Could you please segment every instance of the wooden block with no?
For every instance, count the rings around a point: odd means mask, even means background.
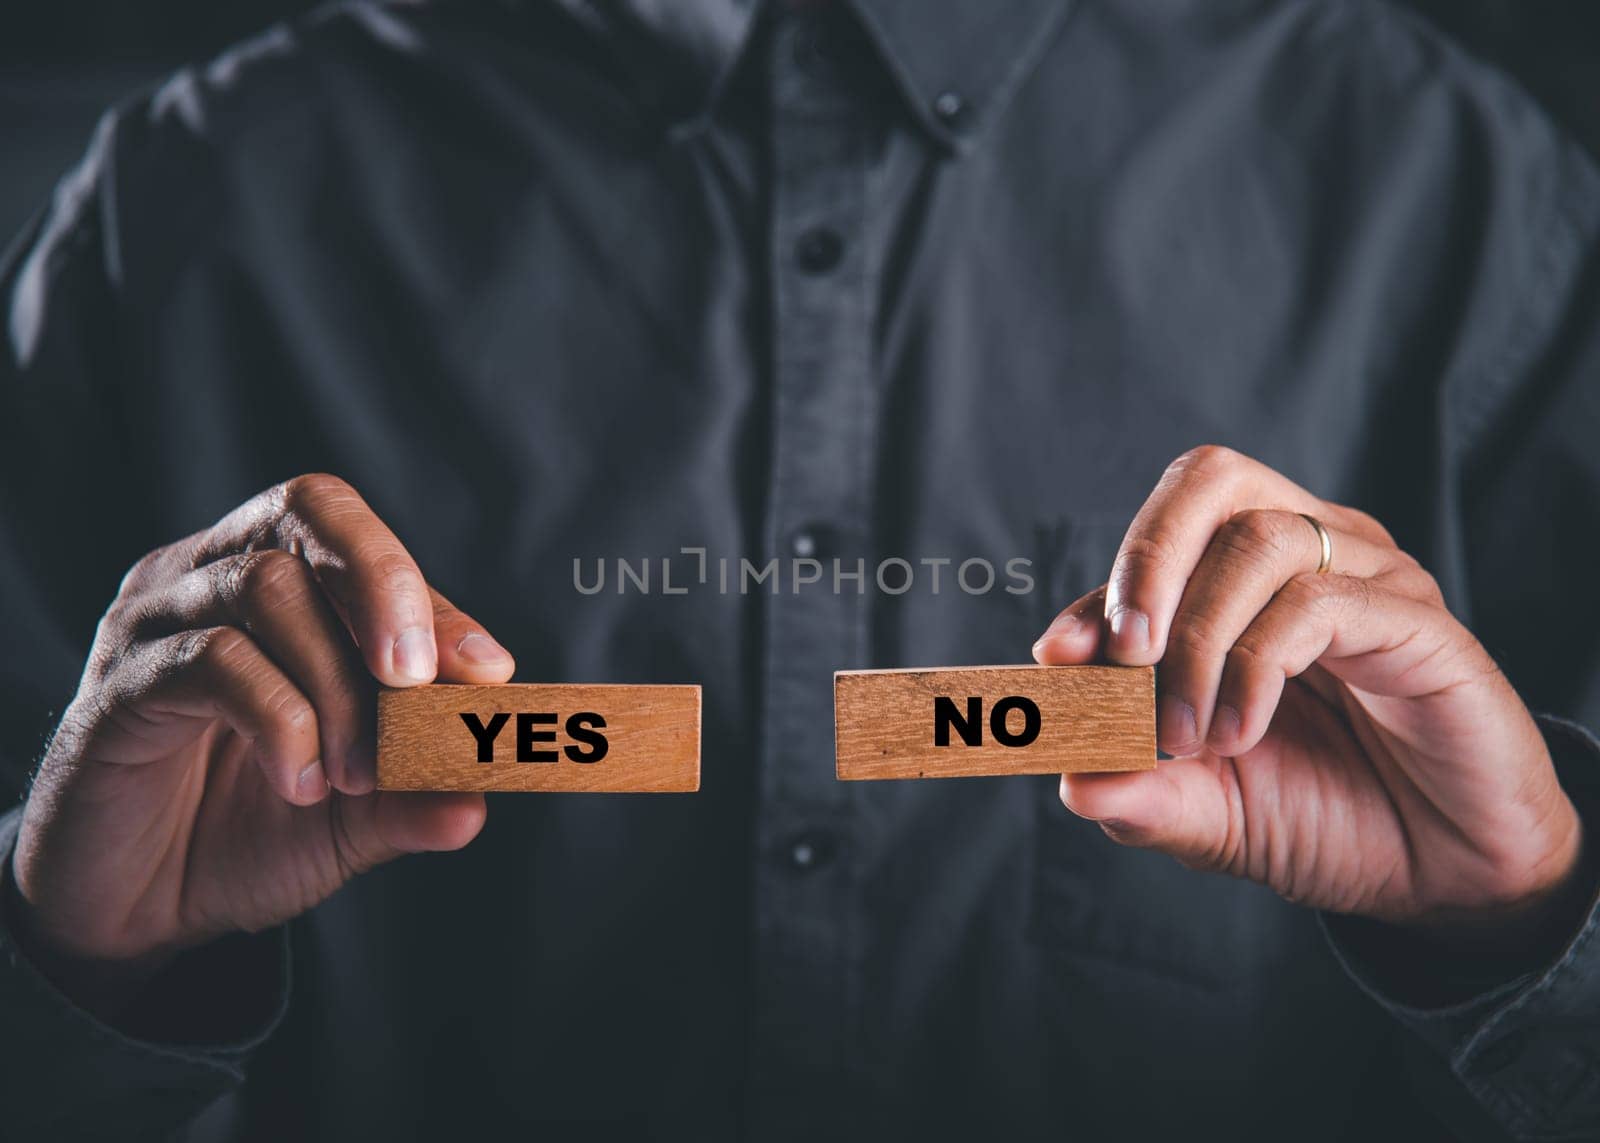
[[[701,708],[701,688],[693,685],[511,684],[495,686],[435,685],[381,692],[378,701],[377,785],[380,789],[450,791],[690,792],[699,788]]]
[[[1155,768],[1154,668],[1097,666],[1069,667],[987,666],[940,669],[844,671],[835,674],[836,769],[839,779],[854,780],[1142,770]]]

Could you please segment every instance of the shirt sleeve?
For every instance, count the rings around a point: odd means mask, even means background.
[[[178,959],[149,989],[139,1006],[138,1033],[110,1026],[75,1005],[31,964],[15,942],[5,909],[0,907],[0,1013],[4,1013],[3,1037],[11,1046],[0,1069],[0,1134],[16,1139],[153,1140],[165,1138],[243,1080],[248,1058],[278,1027],[288,1006],[290,974],[287,929],[227,938]],[[12,894],[10,861],[21,813],[18,808],[0,818],[0,879],[6,898]]]
[[[1514,1138],[1534,1141],[1600,1138],[1600,904],[1590,886],[1588,907],[1576,932],[1553,960],[1475,979],[1446,964],[1416,963],[1397,956],[1375,922],[1324,913],[1320,918],[1338,961],[1369,996],[1444,1058],[1455,1077]],[[1540,721],[1564,784],[1579,806],[1590,838],[1600,826],[1600,742],[1583,727],[1560,718],[1541,716]],[[1442,992],[1464,998],[1431,1006],[1416,1001],[1418,994]]]
[[[118,130],[108,117],[83,164],[61,180],[53,200],[0,261],[0,487],[0,630],[7,632],[6,651],[0,655],[0,792],[20,794],[49,732],[75,688],[98,619],[115,594],[120,577],[136,557],[140,530],[148,537],[154,494],[131,457],[137,434],[126,381],[138,368],[123,344],[116,283],[118,250],[108,184]]]
[[[1498,351],[1477,357],[1448,378],[1441,393],[1441,546],[1455,555],[1438,570],[1452,606],[1490,651],[1529,706],[1537,716],[1562,781],[1584,820],[1591,877],[1600,840],[1600,742],[1587,727],[1600,726],[1600,594],[1594,590],[1596,537],[1600,535],[1600,284],[1600,178],[1589,156],[1568,144],[1550,161],[1532,165],[1528,181],[1541,189],[1520,202],[1539,223],[1522,230],[1519,301],[1497,339]],[[1445,1059],[1458,1082],[1515,1139],[1544,1140],[1600,1139],[1600,909],[1590,896],[1588,909],[1555,952],[1547,946],[1536,963],[1469,969],[1422,958],[1408,962],[1391,933],[1375,922],[1325,914],[1321,919],[1338,959],[1366,992]]]
[[[106,117],[83,163],[60,182],[52,201],[0,262],[0,496],[0,629],[8,633],[0,664],[0,809],[22,794],[55,720],[75,689],[99,616],[115,594],[120,577],[155,534],[149,460],[140,457],[139,358],[124,330],[117,158],[141,113],[132,109]],[[287,931],[226,938],[176,959],[115,1029],[75,1005],[26,959],[7,924],[5,902],[16,898],[10,868],[21,808],[0,816],[0,1135],[7,1139],[163,1139],[240,1080],[252,1051],[279,1025],[289,994]]]

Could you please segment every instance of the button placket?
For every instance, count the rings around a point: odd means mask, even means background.
[[[858,1044],[857,893],[848,862],[852,816],[851,792],[833,776],[832,671],[864,661],[867,601],[856,591],[835,593],[830,565],[815,582],[763,596],[766,657],[763,681],[763,740],[758,781],[752,1012],[748,1094],[751,1135],[782,1134],[798,1122],[761,1123],[774,1109],[816,1106],[806,1093],[848,1084]],[[771,267],[773,304],[772,455],[765,538],[772,552],[826,563],[867,533],[871,519],[871,446],[876,437],[876,403],[870,378],[870,298],[862,244],[866,214],[866,108],[844,90],[838,69],[801,66],[811,56],[795,39],[809,33],[802,24],[777,30],[771,50],[772,118]]]

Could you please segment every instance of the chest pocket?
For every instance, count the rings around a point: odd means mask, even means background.
[[[1040,786],[1034,826],[1034,874],[1028,922],[1029,938],[1047,947],[1052,960],[1088,959],[1135,972],[1154,972],[1210,990],[1244,985],[1282,951],[1276,947],[1288,908],[1266,889],[1229,878],[1192,872],[1165,855],[1118,846],[1092,824],[1072,816],[1060,803],[1052,782]],[[1063,520],[1040,528],[1041,625],[1059,609],[1105,580],[1126,528],[1126,520]]]

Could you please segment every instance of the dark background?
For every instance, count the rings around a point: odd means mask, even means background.
[[[0,247],[6,244],[48,197],[56,178],[77,160],[101,111],[184,64],[205,58],[276,21],[316,7],[310,0],[0,0]],[[1600,0],[1389,0],[1420,11],[1474,53],[1512,74],[1563,124],[1600,157]]]

